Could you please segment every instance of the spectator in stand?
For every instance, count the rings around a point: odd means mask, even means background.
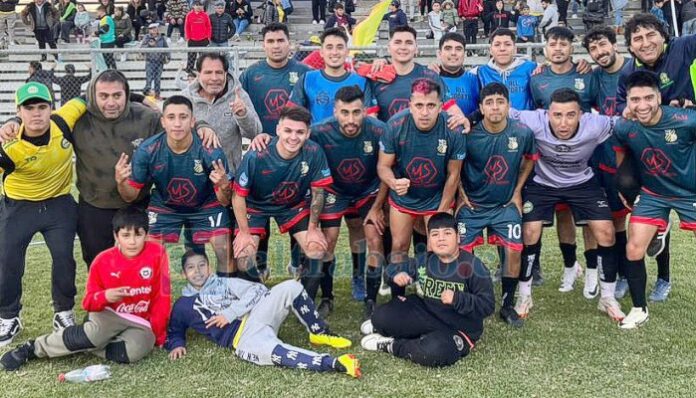
[[[432,33],[432,37],[434,40],[435,44],[438,44],[440,39],[443,35],[444,31],[442,20],[441,5],[439,0],[434,0],[432,3],[432,10],[428,14],[428,21],[429,27]]]
[[[397,0],[393,0],[389,6],[389,12],[383,16],[382,20],[388,20],[390,36],[394,29],[400,26],[408,26],[408,20],[406,15],[400,8],[400,2]]]
[[[569,6],[569,0],[556,0],[556,6],[559,14],[559,18],[558,22],[563,26],[568,26],[567,18],[567,14]],[[606,0],[601,0],[604,1]]]
[[[35,0],[30,3],[21,11],[20,16],[24,24],[29,26],[29,28],[34,34],[38,44],[39,49],[44,50],[47,44],[52,49],[58,49],[52,32],[54,27],[59,21],[59,15],[58,10],[45,0]],[[41,54],[41,61],[45,61],[47,58],[46,54]],[[60,61],[59,54],[53,55],[57,61]]]
[[[421,21],[427,20],[427,16],[432,10],[432,0],[420,0],[419,2],[420,16]]]
[[[43,69],[41,62],[35,61],[31,61],[29,64],[28,71],[29,77],[24,81],[27,83],[31,82],[35,82],[40,83],[44,85],[49,89],[51,96],[51,106],[53,109],[55,98],[55,94],[52,88],[52,72],[47,70]]]
[[[225,12],[225,4],[223,0],[218,0],[215,6],[215,12],[209,16],[211,23],[212,34],[210,46],[213,47],[227,47],[229,44],[229,39],[233,37],[236,29],[231,15]]]
[[[185,37],[188,42],[188,47],[204,47],[208,46],[212,34],[212,30],[209,16],[204,12],[202,3],[198,0],[195,0],[193,4],[193,10],[189,12],[186,16],[184,24]],[[187,70],[190,71],[194,69],[194,65],[198,54],[194,52],[189,52],[187,58]]]
[[[443,29],[447,32],[456,32],[459,19],[454,4],[452,0],[445,0],[442,5],[443,9],[441,18],[443,23]]]
[[[133,27],[134,35],[133,39],[137,41],[140,36],[141,27],[145,26],[144,20],[140,13],[147,10],[146,6],[142,4],[142,0],[130,0],[126,9],[126,12],[131,20],[131,22]]]
[[[274,0],[267,0],[264,6],[263,23],[267,26],[273,23],[277,23],[282,21],[281,10],[276,5]]]
[[[464,24],[463,31],[467,44],[476,44],[476,38],[478,30],[478,21],[482,11],[483,11],[483,6],[480,0],[460,0],[458,7],[458,14],[462,19]]]
[[[669,25],[665,18],[663,10],[663,6],[666,4],[666,0],[655,0],[650,12],[652,14],[662,23],[666,30],[669,35],[670,32]]]
[[[52,64],[51,71],[52,83],[59,86],[61,91],[61,106],[66,104],[70,100],[80,96],[82,92],[81,86],[85,83],[89,82],[92,76],[91,68],[91,64],[86,65],[88,73],[83,76],[76,76],[75,74],[76,70],[74,64],[65,64],[65,75],[61,77],[55,75],[54,71],[56,64]]]
[[[326,10],[327,0],[311,0],[311,3],[313,19],[312,24],[325,24],[326,14]]]
[[[101,4],[97,9],[97,18],[99,22],[98,26],[98,30],[95,34],[99,36],[100,44],[101,48],[114,48],[116,41],[116,26],[112,17],[107,14],[107,7]],[[113,53],[104,53],[103,56],[108,69],[117,69]]]
[[[91,18],[90,14],[86,10],[82,3],[77,3],[77,10],[74,21],[75,25],[75,34],[77,43],[83,43],[89,35],[90,37]]]
[[[682,11],[682,32],[681,32],[683,36],[690,35],[696,33],[696,3],[694,3],[694,0],[688,0],[683,4]]]
[[[483,23],[483,35],[479,36],[482,38],[487,38],[494,29],[492,27],[492,21],[493,15],[496,10],[496,0],[483,0],[482,5],[483,5],[483,9],[481,13],[481,19]]]
[[[543,38],[546,30],[556,26],[558,26],[559,16],[557,5],[553,4],[553,0],[542,0],[541,3],[542,7],[544,10],[543,16],[539,24],[538,29]]]
[[[511,12],[504,10],[504,4],[503,0],[497,0],[495,3],[495,11],[491,14],[490,19],[491,23],[490,28],[492,33],[499,28],[509,28],[509,22],[515,19],[515,16]]]
[[[124,7],[118,6],[115,10],[114,17],[114,21],[116,25],[116,39],[115,43],[117,48],[124,48],[124,45],[132,41],[133,40],[132,33],[133,28],[130,16],[125,13]],[[127,58],[127,54],[122,52],[121,57],[121,62],[125,62]]]
[[[250,24],[253,15],[253,11],[250,4],[247,0],[234,0],[233,5],[235,33],[233,37],[233,41],[241,41],[241,36]]]
[[[114,0],[100,0],[100,5],[104,6],[106,15],[113,16],[113,15],[115,11],[115,4]]]
[[[614,12],[614,29],[617,34],[623,34],[623,9],[628,5],[628,0],[611,0],[611,5]]]
[[[153,95],[156,99],[160,99],[161,78],[164,66],[164,64],[168,63],[171,57],[169,53],[159,52],[149,52],[145,54],[146,70],[146,81],[144,91],[144,95]],[[168,46],[166,41],[159,32],[159,23],[153,23],[148,26],[148,32],[145,36],[141,44],[141,48],[167,48]]]
[[[337,27],[344,28],[348,33],[352,33],[353,28],[356,23],[356,20],[346,13],[344,5],[341,3],[336,3],[334,6],[334,14],[329,17],[324,27],[324,30],[331,28]]]
[[[61,40],[65,43],[69,43],[70,39],[69,37],[71,32],[75,25],[74,21],[77,9],[74,3],[70,0],[61,0],[59,8],[60,16],[61,14],[59,27]]]
[[[676,21],[676,27],[674,24],[675,22],[672,15],[672,11],[671,4],[669,0],[665,0],[662,7],[664,18],[668,26],[668,33],[673,37],[679,34],[678,30],[682,25],[682,12],[683,4],[682,0],[675,0],[673,1],[675,9]]]
[[[540,20],[535,16],[530,15],[530,8],[527,4],[523,4],[521,8],[521,15],[518,16],[516,25],[517,29],[517,43],[531,43],[535,41],[536,32],[536,28]]]
[[[0,0],[0,41],[4,40],[6,44],[18,45],[18,44],[14,39],[14,33],[17,17],[16,10],[19,0]]]
[[[179,29],[179,36],[178,43],[181,44],[185,42],[184,23],[186,16],[189,11],[188,0],[169,0],[167,4],[167,10],[165,14],[165,19],[168,23],[167,34],[167,40],[169,45],[171,45],[171,38],[174,28]]]
[[[328,12],[332,15],[335,11],[335,7],[337,4],[341,4],[344,6],[344,10],[346,14],[351,15],[355,10],[355,4],[353,0],[330,0],[328,3]]]

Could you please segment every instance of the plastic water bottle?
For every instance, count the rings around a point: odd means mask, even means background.
[[[110,367],[106,365],[93,365],[81,369],[77,369],[66,373],[62,373],[58,376],[59,382],[81,383],[85,383],[107,379],[111,377]]]

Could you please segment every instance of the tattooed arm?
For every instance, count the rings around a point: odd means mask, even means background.
[[[323,188],[313,187],[311,189],[312,193],[311,195],[310,216],[309,223],[310,228],[319,228],[319,218],[323,209],[324,205],[325,197],[325,193]]]

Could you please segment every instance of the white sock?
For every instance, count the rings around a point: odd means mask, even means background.
[[[528,281],[521,281],[518,283],[518,287],[520,296],[531,296],[532,281],[531,279]]]
[[[616,282],[610,282],[612,283],[600,281],[600,285],[601,295],[602,298],[614,298],[614,295],[616,286]]]
[[[576,266],[574,266],[570,268],[564,267],[564,280],[573,280],[575,277],[577,271]]]

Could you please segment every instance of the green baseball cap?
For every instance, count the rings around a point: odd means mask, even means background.
[[[30,100],[35,99],[39,99],[51,103],[52,99],[51,94],[49,89],[46,85],[36,82],[30,82],[21,86],[16,92],[16,105],[19,106]]]

